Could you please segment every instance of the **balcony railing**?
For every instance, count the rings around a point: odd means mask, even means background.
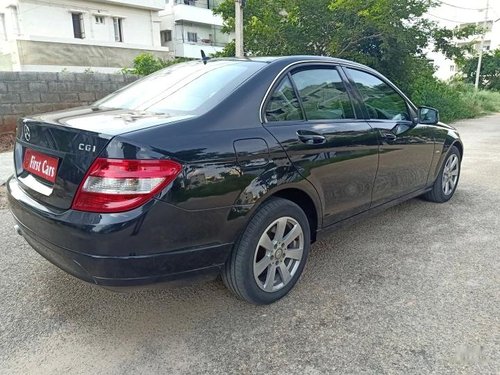
[[[191,0],[176,0],[177,2],[173,9],[174,21],[177,23],[181,21],[185,21],[198,24],[202,24],[222,26],[223,24],[223,20],[221,16],[213,13],[212,9],[206,8],[207,4],[212,5],[212,0],[208,4],[206,0],[201,0],[197,1]],[[193,5],[189,5],[190,1]],[[184,2],[189,3],[184,5]]]
[[[178,4],[193,6],[200,8],[208,9],[212,9],[216,7],[220,4],[221,0],[175,0],[175,3]]]
[[[119,5],[121,6],[125,5],[126,6],[130,6],[140,8],[155,10],[157,11],[165,9],[165,0],[102,0],[102,2]]]
[[[189,44],[203,46],[226,47],[225,46],[227,43],[222,42],[214,41],[210,39],[198,39],[196,42],[192,41],[186,41],[188,40],[181,41],[185,44]]]

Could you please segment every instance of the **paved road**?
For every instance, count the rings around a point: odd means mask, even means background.
[[[11,219],[7,210],[0,210],[0,374],[45,373],[121,374],[128,373],[213,373],[233,373],[314,374],[327,373],[500,374],[500,115],[458,123],[466,148],[462,179],[455,197],[448,204],[438,205],[415,199],[350,228],[339,231],[314,246],[304,277],[288,297],[272,306],[256,307],[234,299],[219,282],[179,288],[118,294],[78,281],[46,262],[13,233]]]

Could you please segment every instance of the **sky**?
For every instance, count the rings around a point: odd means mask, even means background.
[[[452,28],[461,23],[476,22],[483,22],[485,17],[484,9],[486,8],[487,0],[442,0],[440,6],[429,10],[427,17],[438,22],[443,26]],[[488,20],[495,20],[500,18],[500,0],[489,0]]]

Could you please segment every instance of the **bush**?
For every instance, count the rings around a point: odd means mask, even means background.
[[[175,58],[171,60],[166,60],[156,57],[150,53],[143,53],[135,57],[133,61],[133,68],[126,68],[122,69],[122,72],[128,74],[133,74],[145,76],[169,66],[186,61],[191,61],[187,58]]]
[[[165,61],[161,59],[156,57],[150,53],[144,53],[139,55],[135,58],[133,62],[133,66],[134,74],[143,75],[148,75],[163,68],[165,65]]]
[[[467,102],[469,102],[477,108],[481,108],[481,114],[488,112],[500,112],[500,93],[494,91],[480,90],[477,92],[470,90],[462,94],[462,98]]]
[[[465,118],[470,118],[477,117],[486,113],[500,111],[500,93],[483,90],[476,92],[471,84],[457,83],[453,83],[449,84],[438,80],[432,77],[423,77],[418,79],[411,85],[410,92],[410,96],[416,105],[421,106],[430,106],[439,110],[441,120],[445,122],[450,122]]]

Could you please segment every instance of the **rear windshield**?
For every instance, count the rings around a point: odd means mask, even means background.
[[[265,63],[250,61],[240,61],[214,60],[204,64],[200,61],[177,64],[150,75],[114,93],[95,103],[99,107],[126,109],[166,114],[193,114],[198,115],[206,112],[227,96],[246,80],[263,67]]]

